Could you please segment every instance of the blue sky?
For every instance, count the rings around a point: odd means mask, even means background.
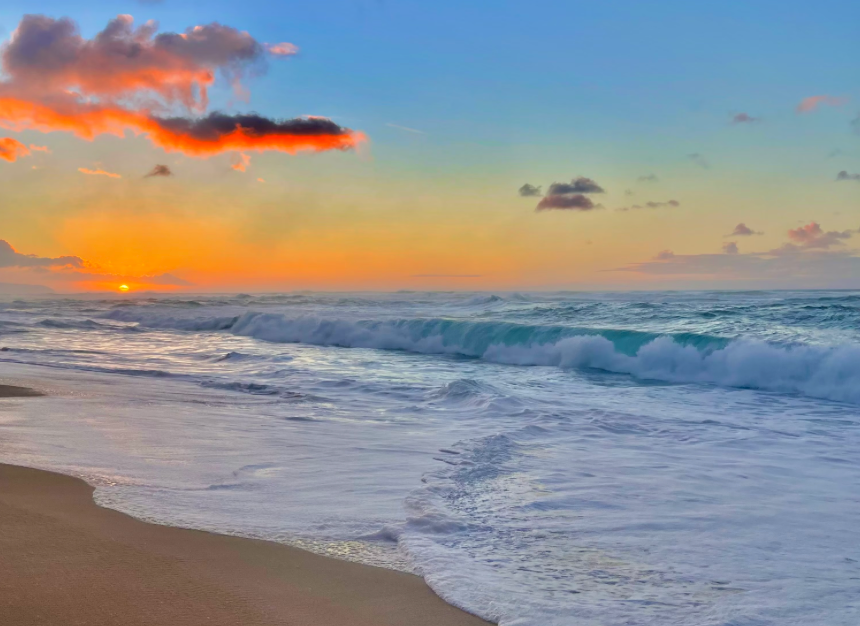
[[[215,21],[248,31],[260,42],[292,42],[302,50],[296,58],[270,60],[265,74],[247,80],[251,101],[238,103],[226,87],[214,92],[215,109],[253,111],[278,119],[308,114],[322,115],[369,135],[369,151],[360,158],[322,155],[285,161],[282,155],[266,154],[254,159],[267,180],[282,171],[316,190],[315,202],[336,204],[351,194],[366,213],[374,201],[396,205],[412,195],[450,208],[437,216],[454,224],[466,213],[474,218],[464,229],[487,222],[488,205],[498,205],[499,215],[534,218],[515,190],[525,181],[544,186],[582,174],[600,181],[608,190],[607,209],[626,204],[625,189],[632,189],[639,200],[664,201],[678,196],[686,213],[679,217],[656,215],[627,227],[605,211],[600,224],[593,216],[563,215],[549,226],[522,226],[537,243],[546,229],[590,241],[611,236],[611,257],[630,263],[647,250],[686,247],[689,254],[709,251],[703,231],[729,229],[740,221],[759,221],[778,246],[789,228],[813,220],[832,222],[834,228],[860,227],[858,185],[833,185],[837,171],[860,171],[860,136],[851,131],[850,121],[860,114],[860,83],[858,75],[860,4],[846,1],[800,2],[563,2],[544,0],[529,2],[428,2],[384,0],[297,2],[75,2],[11,0],[0,8],[0,34],[7,38],[25,12],[72,17],[89,38],[118,13],[131,13],[139,23],[155,18],[163,30],[175,31]],[[847,102],[798,116],[798,102],[816,94],[842,98]],[[101,162],[108,159],[117,141],[109,138],[85,147]],[[731,125],[732,117],[741,112],[761,119],[760,123]],[[592,272],[610,262],[598,253],[594,261],[577,259]],[[655,173],[661,181],[651,186],[637,183],[638,176]],[[12,220],[25,241],[35,241],[32,231]],[[701,153],[710,167],[698,167],[687,155]],[[565,279],[554,270],[546,275],[553,286]],[[192,175],[205,178],[210,170],[200,168]],[[535,265],[529,283],[542,270]]]

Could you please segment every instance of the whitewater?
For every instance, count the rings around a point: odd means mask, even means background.
[[[860,618],[860,292],[834,291],[629,293],[442,293],[59,296],[0,299],[0,380],[28,384],[48,393],[42,398],[0,401],[0,460],[78,475],[96,487],[96,502],[153,522],[279,541],[331,556],[417,573],[446,601],[505,626],[745,626],[856,625]]]

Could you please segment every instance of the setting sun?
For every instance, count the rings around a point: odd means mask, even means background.
[[[119,286],[119,290],[125,292],[129,290],[129,286],[124,284]]]

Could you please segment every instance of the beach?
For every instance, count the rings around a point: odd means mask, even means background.
[[[92,499],[93,488],[79,479],[55,473],[9,465],[0,465],[0,623],[4,626],[57,625],[225,625],[258,626],[281,625],[323,626],[344,625],[476,626],[488,623],[449,605],[436,596],[418,576],[330,558],[281,544],[145,523],[124,514],[97,506]],[[0,386],[1,398],[41,395],[24,387]]]
[[[0,399],[0,463],[55,472],[50,474],[7,468],[0,475],[0,613],[11,624],[74,624],[131,623],[129,614],[155,623],[476,624],[478,618],[504,626],[635,625],[724,626],[728,623],[856,626],[858,605],[860,444],[860,293],[798,291],[747,293],[310,293],[27,299],[0,303],[0,383],[37,390],[42,396]]]

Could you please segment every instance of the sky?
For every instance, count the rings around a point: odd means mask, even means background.
[[[489,1],[320,0],[316,2],[246,2],[6,0],[0,8],[0,283],[45,285],[59,292],[129,291],[454,290],[860,288],[860,4],[846,0],[695,3],[670,0],[585,2],[577,0]]]

